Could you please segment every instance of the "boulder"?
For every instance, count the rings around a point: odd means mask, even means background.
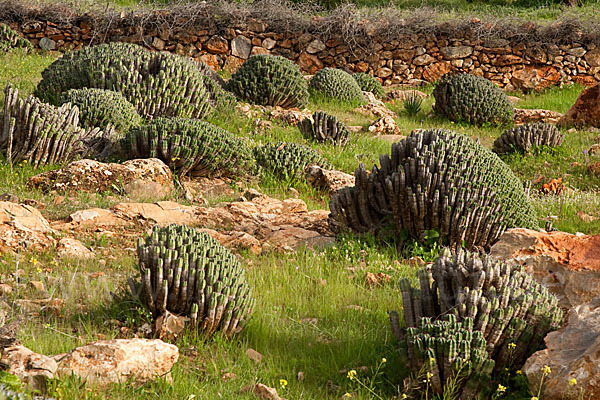
[[[587,126],[600,127],[600,84],[583,90],[577,99],[575,103],[559,121],[559,124],[563,126],[575,126],[580,127]]]
[[[301,121],[312,116],[312,112],[308,109],[300,110],[296,108],[288,109],[284,109],[278,106],[276,106],[270,111],[270,115],[272,119],[283,121],[293,126],[295,126]]]
[[[306,176],[308,181],[313,187],[323,189],[332,194],[341,189],[348,186],[355,186],[355,177],[340,171],[325,169],[317,165],[310,165],[305,169]]]
[[[422,78],[427,82],[432,83],[437,81],[446,74],[452,71],[452,64],[446,61],[432,64],[425,67],[422,74]]]
[[[469,46],[453,46],[449,47],[444,47],[440,48],[440,51],[446,59],[451,59],[449,60],[465,58],[473,53],[473,48]]]
[[[131,379],[138,384],[142,384],[160,377],[171,380],[170,371],[179,358],[179,352],[177,346],[166,343],[158,339],[136,339],[117,339],[98,341],[74,349],[59,360],[57,374],[61,377],[66,377],[72,374],[89,382],[104,385],[112,383],[126,382]]]
[[[396,122],[393,117],[389,116],[384,116],[371,123],[367,130],[372,134],[377,135],[401,135],[401,132]]]
[[[323,63],[316,55],[310,54],[307,52],[302,52],[298,58],[296,62],[301,70],[310,74],[315,74],[316,72],[324,67]]]
[[[222,244],[228,247],[247,248],[258,254],[265,248],[291,250],[305,245],[310,246],[329,242],[332,237],[327,221],[329,211],[323,210],[308,211],[306,204],[301,199],[289,199],[283,200],[275,199],[254,191],[248,191],[241,200],[212,207],[188,206],[169,201],[150,203],[120,203],[107,210],[97,208],[77,211],[70,216],[67,221],[57,221],[52,226],[58,230],[91,230],[141,225],[150,227],[156,224],[164,226],[173,223],[201,227]],[[289,239],[283,240],[281,232],[287,230]]]
[[[231,41],[231,54],[236,57],[243,59],[247,59],[251,52],[252,48],[252,44],[251,40],[246,37],[242,35],[239,35]]]
[[[600,294],[600,235],[577,235],[561,232],[542,232],[518,228],[509,230],[502,235],[491,250],[491,255],[506,262],[523,265],[527,271],[531,273],[536,280],[547,286],[549,290],[557,296],[562,307],[568,309],[589,301]]]
[[[27,181],[28,185],[45,191],[55,190],[60,191],[78,191],[101,192],[112,190],[123,191],[136,200],[162,199],[174,189],[172,173],[166,164],[160,160],[155,158],[139,159],[126,161],[121,164],[113,163],[104,163],[87,159],[72,162],[63,168],[46,172],[32,177]]]
[[[49,223],[36,208],[28,205],[4,201],[0,201],[0,250],[15,250],[23,248],[38,247],[43,248],[51,245],[55,242],[51,235],[52,231],[53,232]]]
[[[47,382],[49,379],[53,379],[57,369],[57,363],[51,358],[36,353],[16,342],[1,349],[1,358],[0,362],[8,367],[8,372],[16,376],[32,390],[37,390],[43,393],[46,392]]]
[[[511,82],[515,89],[525,92],[542,89],[554,86],[560,81],[560,72],[550,66],[536,67],[538,66],[526,66],[522,69],[514,71],[511,78]]]
[[[79,241],[79,240],[71,238],[62,238],[58,243],[56,250],[58,257],[65,257],[85,259],[92,258],[96,255]]]
[[[363,94],[368,101],[368,103],[357,108],[353,111],[366,115],[370,115],[378,117],[394,117],[397,115],[392,111],[380,100],[375,97],[373,93],[369,92],[363,91]]]
[[[429,96],[425,93],[417,90],[408,90],[396,89],[387,93],[387,99],[391,101],[396,101],[402,102],[411,96],[417,96],[423,99],[427,98]]]
[[[572,398],[580,398],[579,394],[583,393],[586,399],[600,399],[600,296],[587,303],[579,305],[570,310],[567,321],[567,325],[558,331],[549,333],[545,339],[546,349],[534,353],[527,361],[523,369],[529,381],[532,393],[538,393],[541,379],[544,375],[542,392],[544,400],[560,400]],[[550,368],[549,374],[544,372],[546,366]]]
[[[564,114],[555,111],[539,109],[522,109],[514,108],[514,121],[515,125],[520,125],[528,123],[541,122],[552,124],[557,124]]]

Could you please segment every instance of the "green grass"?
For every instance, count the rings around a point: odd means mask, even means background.
[[[257,301],[254,317],[236,340],[213,339],[205,340],[189,332],[177,343],[182,354],[172,373],[173,383],[161,380],[141,386],[125,383],[101,388],[69,377],[51,382],[51,394],[59,399],[254,399],[254,395],[240,392],[243,387],[259,382],[277,388],[282,398],[311,400],[338,399],[346,392],[356,393],[356,399],[377,399],[366,390],[359,390],[346,376],[346,370],[357,369],[361,380],[375,379],[375,389],[382,399],[400,395],[402,369],[388,323],[387,311],[401,309],[401,298],[394,284],[402,277],[414,278],[416,271],[393,248],[378,244],[373,238],[341,237],[335,246],[320,250],[302,249],[293,254],[268,253],[261,255],[239,254]],[[52,298],[59,299],[56,307],[29,316],[15,308],[10,319],[22,319],[18,338],[32,350],[48,354],[58,354],[97,339],[134,336],[139,328],[151,319],[139,304],[125,292],[127,278],[138,274],[133,249],[139,230],[131,229],[115,234],[108,232],[89,232],[79,236],[98,256],[88,261],[58,259],[53,249],[5,255],[0,260],[0,277],[15,289],[7,300]],[[600,178],[590,175],[585,167],[595,159],[583,153],[597,140],[591,131],[568,132],[562,148],[535,156],[510,155],[503,158],[521,179],[540,180],[533,189],[536,193],[543,182],[560,177],[576,190],[575,195],[564,197],[534,195],[534,203],[541,220],[550,215],[558,216],[554,227],[570,232],[600,233],[600,220],[582,218],[581,213],[598,218]],[[266,131],[258,131],[253,120],[236,111],[213,118],[212,122],[247,139],[252,146],[275,141],[293,141],[310,146],[323,154],[337,169],[350,173],[362,162],[369,169],[378,162],[379,155],[390,151],[390,143],[365,133],[354,134],[346,147],[315,143],[303,137],[297,128],[275,120]],[[108,207],[126,198],[116,193],[43,193],[26,185],[28,178],[51,167],[34,169],[26,164],[10,167],[0,162],[0,193],[14,193],[21,199],[34,199],[44,204],[43,215],[52,220],[63,219],[75,210],[93,207]],[[407,115],[401,102],[387,104],[398,115],[397,123],[404,135],[417,128],[445,128],[455,130],[477,139],[489,148],[504,127],[476,127],[452,123],[431,113],[432,98],[427,98],[416,116]],[[25,96],[32,92],[43,68],[53,61],[56,55],[26,55],[17,52],[0,56],[0,84],[15,83]],[[552,109],[565,112],[583,88],[572,86],[524,95],[519,107]],[[346,124],[366,127],[375,118],[356,113],[352,106],[313,101],[308,107],[313,111],[320,109],[335,115]],[[327,208],[328,196],[299,179],[291,184],[311,209]],[[290,183],[266,174],[260,181],[251,183],[266,193],[282,199],[291,197]],[[365,282],[365,272],[382,272],[391,276],[391,284],[369,288]],[[429,262],[435,255],[416,245],[403,256],[417,255]],[[263,360],[257,365],[244,354],[249,347],[263,354]],[[530,398],[526,390],[513,385],[508,398]],[[40,293],[31,288],[30,281],[43,281],[47,293]],[[57,195],[64,195],[67,200],[59,205],[52,202]],[[235,196],[208,199],[211,205]],[[175,193],[171,199],[186,203],[180,193]],[[387,360],[380,373],[374,373],[383,358]],[[224,380],[225,373],[235,374],[236,379]],[[298,372],[303,372],[304,381],[297,380]],[[280,384],[281,379],[289,382],[284,389]],[[111,293],[117,293],[121,300],[115,300]]]

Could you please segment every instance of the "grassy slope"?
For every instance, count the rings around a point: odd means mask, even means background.
[[[207,342],[189,335],[180,342],[181,358],[173,372],[173,384],[161,381],[135,388],[127,383],[102,389],[69,378],[53,382],[52,393],[61,399],[149,399],[166,397],[176,399],[255,398],[248,394],[238,394],[239,388],[259,382],[279,388],[281,396],[291,399],[338,399],[347,391],[355,391],[359,399],[379,398],[364,390],[357,390],[342,371],[365,366],[364,379],[370,379],[383,357],[388,360],[382,373],[375,377],[375,389],[384,399],[398,392],[397,376],[385,372],[397,370],[398,362],[387,320],[387,311],[401,308],[399,294],[392,286],[369,288],[364,283],[365,272],[386,272],[394,281],[403,276],[414,276],[414,269],[399,261],[393,249],[378,247],[364,240],[346,238],[337,245],[321,252],[301,251],[291,255],[269,254],[258,256],[242,254],[250,283],[258,300],[255,316],[237,341],[215,339]],[[56,310],[41,313],[40,317],[23,319],[19,337],[26,345],[39,352],[57,354],[98,338],[130,337],[148,318],[134,302],[113,302],[110,292],[122,293],[127,277],[137,273],[132,249],[136,232],[117,237],[101,232],[88,236],[84,242],[98,254],[92,261],[58,260],[52,251],[5,256],[0,262],[1,280],[15,286],[11,299],[47,297],[30,289],[29,281],[43,281],[50,296],[65,301]],[[337,168],[351,173],[360,161],[369,166],[375,163],[380,153],[389,151],[390,144],[363,134],[355,136],[343,151],[336,147],[310,143],[303,139],[297,129],[275,123],[270,131],[257,133],[251,119],[237,114],[212,121],[257,143],[274,140],[292,140],[307,144],[323,152]],[[594,141],[594,134],[587,132],[568,133],[563,148],[556,154],[537,157],[508,157],[507,161],[522,178],[533,179],[540,173],[546,178],[565,177],[573,187],[589,190],[598,186],[598,178],[590,177],[583,167],[571,167],[573,161],[584,163],[583,153]],[[25,180],[38,172],[25,165],[12,169],[0,164],[0,192],[16,193],[21,199],[32,198],[47,204],[42,213],[53,219],[65,217],[74,210],[97,205],[105,208],[120,199],[112,194],[74,194],[59,206],[53,203],[54,194],[44,194],[26,187]],[[593,192],[588,192],[573,199],[540,198],[536,203],[542,217],[549,213],[562,216],[556,226],[567,231],[600,232],[599,222],[583,222],[575,213],[580,210],[592,215],[597,210],[598,198]],[[31,92],[40,76],[41,70],[52,61],[53,55],[0,55],[0,86],[13,81],[25,93]],[[418,127],[447,127],[478,138],[488,146],[502,131],[498,128],[475,128],[453,124],[430,115],[431,101],[426,101],[422,113],[415,117],[405,116],[399,103],[389,106],[398,113],[398,124],[405,134]],[[523,105],[532,108],[549,108],[564,112],[582,89],[574,87],[524,97]],[[350,125],[367,125],[369,118],[352,113],[348,107],[320,103],[318,107],[333,113]],[[327,196],[298,182],[296,188],[312,208],[326,208]],[[263,191],[282,198],[289,195],[288,185],[273,179],[265,179],[259,185]],[[265,355],[261,363],[255,364],[243,354],[249,346]],[[17,268],[23,270],[17,286],[14,273]],[[238,377],[232,380],[221,379],[226,372]],[[305,380],[299,383],[296,377],[302,370]],[[284,390],[280,385],[281,378],[290,383]]]

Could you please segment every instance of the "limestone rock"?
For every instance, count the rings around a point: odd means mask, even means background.
[[[17,342],[1,350],[1,358],[0,362],[8,366],[8,372],[16,376],[29,387],[34,390],[38,390],[42,392],[46,391],[47,380],[53,379],[57,369],[57,363],[52,359],[43,355],[35,353]]]
[[[239,35],[231,41],[231,54],[242,59],[247,59],[251,52],[252,48],[252,44],[251,40],[246,37],[242,35]]]
[[[600,398],[600,376],[599,372],[600,360],[600,297],[596,297],[588,303],[579,305],[569,311],[567,325],[558,331],[549,333],[545,339],[546,349],[534,353],[527,361],[523,369],[529,380],[532,393],[537,393],[540,380],[544,366],[550,367],[551,373],[544,378],[543,393],[543,400],[561,400],[569,398],[578,398],[577,393],[585,393],[585,398],[594,399]],[[576,385],[570,385],[571,379],[575,379]]]
[[[587,126],[600,127],[600,84],[590,88],[586,88],[579,96],[574,104],[560,120],[558,124],[565,126],[579,126],[577,127]]]
[[[226,53],[229,49],[228,41],[221,36],[216,35],[212,37],[202,46],[207,49],[210,53],[217,54],[221,54]]]
[[[451,60],[465,58],[469,56],[473,53],[473,48],[469,46],[455,46],[451,47],[444,47],[440,48],[440,52],[444,55],[445,58]]]
[[[324,50],[327,48],[325,44],[319,39],[314,39],[314,40],[310,42],[306,48],[306,51],[311,54],[314,54]]]
[[[28,185],[42,190],[103,192],[108,190],[123,189],[135,198],[153,195],[150,199],[157,200],[165,197],[174,189],[172,173],[166,164],[160,160],[155,158],[139,159],[126,161],[121,164],[113,163],[104,163],[87,159],[71,162],[65,168],[46,172],[32,177],[27,181]]]
[[[533,90],[539,90],[556,85],[560,79],[560,75],[559,71],[552,67],[548,66],[539,67],[535,66],[526,66],[522,69],[514,71],[511,78],[511,82],[515,89],[526,92]]]
[[[372,115],[378,117],[394,117],[397,115],[387,107],[381,100],[377,99],[373,93],[363,91],[363,94],[368,101],[368,103],[357,108],[353,111],[368,115]]]
[[[446,61],[432,64],[426,66],[423,72],[422,76],[424,80],[430,83],[434,82],[438,80],[446,74],[452,71],[452,64]]]
[[[185,325],[189,319],[188,317],[176,315],[167,311],[162,315],[155,320],[153,330],[154,334],[161,340],[174,340],[184,331]]]
[[[323,63],[316,55],[310,54],[307,52],[302,52],[296,61],[302,71],[306,72],[310,74],[315,74],[316,72],[324,67]]]
[[[305,245],[310,246],[329,242],[333,236],[327,223],[328,211],[324,210],[308,211],[306,204],[300,199],[279,200],[257,193],[245,195],[243,201],[237,201],[214,207],[188,206],[168,201],[152,203],[118,203],[109,210],[99,209],[82,210],[73,213],[66,222],[60,221],[53,224],[54,228],[60,230],[91,230],[132,226],[140,224],[148,226],[158,225],[180,224],[203,227],[212,236],[222,244],[229,247],[245,247],[254,252],[259,252],[266,247],[275,249],[292,250]],[[289,236],[285,239],[282,232],[286,232]]]
[[[527,271],[531,273],[535,279],[543,284],[559,298],[559,302],[562,307],[567,309],[589,301],[600,294],[600,235],[591,236],[587,235],[580,236],[562,232],[540,232],[532,230],[518,228],[508,230],[491,249],[491,255],[506,262],[524,265]]]
[[[65,377],[73,374],[89,382],[102,385],[126,381],[131,379],[138,384],[142,384],[160,377],[165,377],[170,380],[170,371],[180,355],[178,349],[175,345],[165,343],[158,339],[137,339],[118,339],[97,341],[75,349],[65,355],[58,363],[58,368],[57,372],[60,377]]]
[[[551,124],[557,124],[564,114],[555,111],[539,109],[522,109],[514,108],[514,121],[515,125],[520,125],[528,123],[539,122],[543,122]]]
[[[71,238],[62,238],[58,243],[56,251],[59,257],[83,258],[83,259],[92,258],[96,255],[79,241],[79,240]]]
[[[401,132],[396,122],[393,117],[387,116],[383,116],[375,121],[368,127],[368,131],[373,134],[378,135],[400,135]]]
[[[41,38],[38,44],[41,49],[47,51],[51,51],[56,49],[56,42],[50,38],[44,37],[42,38]]]
[[[387,93],[387,99],[392,101],[396,101],[402,102],[411,96],[417,96],[423,99],[427,98],[429,96],[425,93],[417,90],[405,90],[397,89],[391,91]]]
[[[301,121],[312,116],[312,112],[308,109],[300,110],[296,108],[285,109],[278,106],[273,108],[270,112],[270,116],[274,119],[283,121],[293,126],[295,126]]]
[[[0,201],[0,250],[13,250],[20,249],[25,246],[30,247],[47,247],[55,242],[50,235],[52,231],[50,224],[37,209],[28,205],[18,204],[12,202]]]
[[[332,170],[328,170],[316,165],[311,165],[306,168],[306,176],[309,183],[314,187],[324,189],[330,193],[334,193],[342,188],[355,185],[355,177],[340,171]]]
[[[276,389],[272,388],[258,382],[253,389],[253,393],[261,399],[264,400],[286,400],[279,396]]]

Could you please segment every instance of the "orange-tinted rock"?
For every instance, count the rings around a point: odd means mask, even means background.
[[[514,121],[515,125],[520,125],[528,123],[539,122],[543,122],[552,124],[556,124],[564,115],[555,111],[539,109],[518,109],[516,108],[513,110],[514,114]]]
[[[556,85],[560,79],[560,74],[557,69],[550,66],[538,67],[526,66],[525,68],[514,71],[511,78],[511,82],[516,89],[522,91],[538,90]]]
[[[321,60],[317,56],[310,54],[306,52],[302,52],[297,61],[298,64],[301,70],[310,74],[314,74],[319,70],[323,68],[323,64]]]
[[[594,77],[595,76],[585,75],[578,75],[573,77],[574,82],[583,86],[590,87],[595,85],[599,83],[598,82]]]
[[[450,62],[439,62],[441,63],[431,64],[425,68],[422,75],[423,79],[429,82],[434,82],[440,79],[444,75],[448,73],[452,70],[452,66]]]
[[[600,358],[600,297],[597,297],[588,303],[574,307],[569,312],[566,326],[558,331],[549,333],[544,340],[546,349],[534,353],[527,361],[523,369],[529,381],[531,393],[538,393],[542,375],[548,366],[550,370],[543,379],[543,385],[541,392],[544,400],[561,400],[573,398],[578,398],[576,394],[581,394],[587,399],[600,399],[600,376],[599,372]]]
[[[155,158],[124,161],[122,164],[112,163],[104,163],[87,159],[72,162],[62,169],[49,171],[35,176],[28,180],[28,185],[44,190],[104,192],[119,187],[123,187],[127,193],[137,200],[144,196],[142,192],[145,186],[151,186],[150,199],[156,200],[163,198],[171,192],[174,188],[172,173],[166,164],[160,160]]]
[[[600,127],[600,85],[597,85],[590,88],[585,89],[579,96],[574,104],[558,123],[564,126],[589,126]]]
[[[203,46],[211,53],[216,54],[221,54],[226,53],[229,49],[229,45],[227,40],[220,36],[216,35],[208,40]]]
[[[493,256],[506,262],[524,265],[534,278],[542,283],[559,298],[561,306],[567,308],[587,302],[600,294],[600,235],[576,235],[563,232],[542,232],[519,228],[509,230],[503,234],[490,251]]]
[[[58,363],[58,375],[64,377],[74,375],[88,382],[103,385],[131,380],[139,384],[154,380],[161,377],[171,380],[170,371],[180,355],[178,349],[175,345],[165,343],[161,340],[137,339],[118,339],[99,341],[74,349],[63,357]]]

